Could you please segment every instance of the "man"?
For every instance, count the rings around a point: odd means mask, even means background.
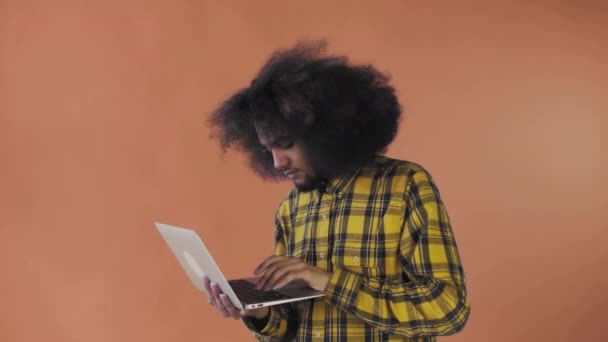
[[[394,91],[387,78],[371,66],[352,66],[345,57],[324,55],[325,44],[321,43],[301,43],[291,49],[275,52],[249,86],[235,93],[212,114],[210,121],[223,148],[236,147],[248,154],[251,167],[262,177],[277,179],[291,178],[295,186],[279,206],[275,219],[275,254],[262,262],[253,273],[259,275],[258,288],[266,290],[297,281],[326,293],[323,298],[239,312],[217,286],[205,279],[209,300],[223,316],[242,320],[260,341],[287,340],[310,341],[322,338],[329,341],[436,341],[436,336],[456,333],[464,327],[469,314],[463,271],[447,213],[434,182],[428,172],[418,164],[388,158],[381,155],[396,136],[401,110]]]

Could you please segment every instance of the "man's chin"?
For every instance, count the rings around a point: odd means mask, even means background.
[[[315,189],[316,187],[306,183],[299,184],[294,182],[295,186],[299,192],[309,192]]]
[[[295,186],[296,187],[298,191],[305,192],[309,192],[319,188],[322,182],[322,180],[317,178],[312,178],[314,179],[307,179],[301,182],[293,181]]]

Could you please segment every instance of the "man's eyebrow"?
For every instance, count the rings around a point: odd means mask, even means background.
[[[263,149],[270,150],[273,148],[277,147],[278,145],[277,146],[278,141],[276,140],[270,140],[269,139],[262,141],[263,140],[259,140],[259,142]]]
[[[275,145],[276,144],[276,140],[272,140],[267,138],[263,139],[259,139],[259,142],[262,146],[267,147],[271,147]]]
[[[284,137],[280,137],[270,138],[266,139],[265,144],[261,142],[260,143],[265,146],[270,147],[274,147],[281,146],[292,141],[293,140],[286,136]]]

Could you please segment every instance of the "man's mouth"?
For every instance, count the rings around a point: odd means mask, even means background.
[[[296,170],[286,170],[285,172],[284,170],[284,175],[285,175],[290,178],[291,178],[292,180],[295,175]]]

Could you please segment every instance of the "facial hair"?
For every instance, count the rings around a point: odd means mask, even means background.
[[[308,176],[303,183],[297,184],[294,183],[298,191],[305,192],[309,192],[320,188],[325,184],[325,180],[321,177],[317,176]]]

